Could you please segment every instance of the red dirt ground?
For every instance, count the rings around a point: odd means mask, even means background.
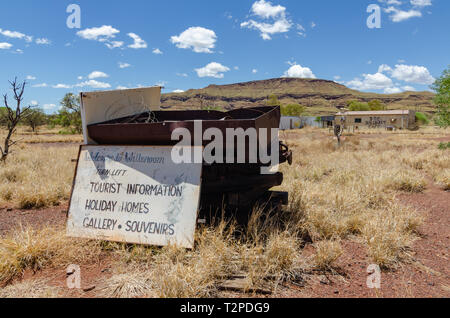
[[[274,297],[385,297],[450,297],[450,272],[448,264],[450,240],[450,192],[446,192],[430,183],[427,190],[423,193],[415,194],[402,194],[398,196],[398,201],[415,208],[426,216],[425,222],[420,229],[420,237],[414,244],[411,252],[413,260],[392,271],[382,272],[381,279],[381,290],[368,289],[366,283],[368,275],[366,271],[370,263],[365,247],[356,240],[349,239],[342,242],[345,253],[338,262],[337,273],[314,273],[305,275],[305,285],[301,287],[294,285],[280,287]],[[36,226],[45,224],[58,225],[64,225],[66,217],[67,204],[54,208],[31,211],[0,209],[0,235],[4,235],[19,224]],[[83,288],[91,287],[111,275],[109,270],[111,259],[105,258],[98,263],[81,265]],[[29,271],[24,272],[23,279],[49,277],[53,285],[66,289],[66,275],[64,269],[46,269],[37,273]],[[65,297],[96,297],[98,293],[98,285],[94,290],[86,292],[82,290],[67,290]],[[307,245],[302,253],[307,257],[313,254],[313,247]],[[223,296],[240,297],[245,295],[237,293],[224,293]]]
[[[282,286],[273,297],[446,297],[450,297],[450,272],[449,267],[450,225],[450,192],[446,192],[437,187],[430,181],[426,191],[418,194],[402,194],[398,196],[398,200],[405,205],[409,205],[421,212],[425,217],[425,221],[420,230],[420,238],[414,243],[411,251],[412,261],[402,265],[393,271],[383,272],[381,276],[381,290],[375,290],[367,288],[366,281],[368,276],[367,268],[370,264],[366,249],[361,243],[351,239],[341,242],[345,253],[338,262],[337,273],[321,273],[305,274],[305,284],[301,287],[296,285]],[[67,202],[60,206],[47,209],[35,210],[17,210],[0,208],[0,236],[4,235],[21,224],[25,225],[40,226],[46,224],[57,226],[63,226],[66,220]],[[88,291],[66,289],[66,277],[65,269],[46,269],[36,273],[29,271],[25,272],[22,279],[39,278],[49,278],[54,285],[65,289],[64,295],[68,297],[98,297],[98,285],[94,290]],[[112,259],[105,256],[98,264],[81,264],[82,278],[82,288],[91,287],[111,275],[109,270]],[[303,253],[306,258],[314,253],[313,246],[306,246]],[[223,293],[222,296],[235,297],[247,296],[240,293]],[[435,139],[441,141],[450,141],[448,137]],[[359,135],[363,138],[371,138],[372,135]]]
[[[284,290],[281,295],[289,297],[419,297],[450,297],[450,272],[449,268],[450,224],[450,193],[442,190],[430,183],[427,190],[423,193],[415,194],[404,194],[397,196],[400,202],[415,208],[426,216],[425,221],[419,231],[421,236],[412,246],[412,261],[402,265],[394,271],[381,272],[381,290],[368,289],[366,283],[368,276],[366,271],[370,263],[365,247],[357,242],[350,240],[342,242],[344,254],[338,262],[340,275],[336,274],[314,275],[308,278],[306,286],[296,291]],[[305,256],[312,254],[312,249],[309,245],[304,252]]]
[[[34,210],[20,210],[4,208],[0,208],[0,237],[21,225],[25,227],[29,225],[34,226],[41,226],[45,225],[62,226],[65,224],[66,214],[68,208],[68,204],[66,203],[60,206],[46,209]]]

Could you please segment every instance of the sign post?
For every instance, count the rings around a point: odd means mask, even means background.
[[[195,230],[200,193],[202,164],[194,163],[175,164],[171,158],[172,147],[134,146],[81,146],[70,204],[67,226],[67,235],[73,237],[87,238],[139,244],[163,246],[171,244],[187,248],[193,248]]]

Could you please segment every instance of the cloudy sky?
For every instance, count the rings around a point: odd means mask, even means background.
[[[450,0],[356,0],[346,1],[324,0],[309,1],[287,0],[232,0],[222,1],[200,0],[173,0],[159,1],[147,0],[109,1],[22,0],[8,3],[0,12],[0,93],[8,92],[8,80],[15,78],[27,79],[29,86],[26,92],[26,102],[38,105],[50,113],[58,110],[60,100],[66,92],[74,92],[158,85],[165,86],[164,92],[177,92],[193,88],[200,88],[212,84],[222,84],[282,77],[316,78],[333,80],[358,90],[385,93],[393,93],[409,90],[428,90],[430,85],[450,63],[449,15]],[[380,7],[381,28],[368,28],[367,21],[372,12],[366,12],[370,4]],[[81,10],[78,20],[74,6],[68,8],[69,4],[77,4]]]

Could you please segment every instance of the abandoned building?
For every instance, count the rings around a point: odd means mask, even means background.
[[[397,129],[412,129],[415,127],[416,123],[415,111],[407,110],[389,110],[385,111],[353,111],[335,114],[335,124],[340,124],[344,122],[345,127],[349,129],[358,129],[362,127],[373,128],[383,128],[396,130]]]
[[[282,116],[280,123],[280,130],[286,130],[301,129],[305,127],[328,128],[333,126],[333,122],[335,117],[334,116],[321,116],[317,117],[313,116],[302,116],[298,117],[292,116]]]
[[[282,116],[280,120],[280,130],[289,130],[298,129],[302,128],[302,123],[300,118],[299,117],[291,116]]]

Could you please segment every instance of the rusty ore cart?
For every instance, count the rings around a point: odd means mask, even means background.
[[[149,146],[174,145],[179,142],[171,140],[172,132],[177,128],[187,128],[193,137],[194,129],[194,121],[202,121],[202,134],[209,128],[217,128],[226,136],[226,128],[241,128],[245,130],[249,128],[267,128],[269,135],[272,128],[278,129],[280,124],[280,107],[256,107],[232,110],[228,112],[196,110],[186,111],[151,111],[127,117],[88,126],[89,135],[97,144],[110,145],[145,145]],[[283,174],[279,172],[271,175],[261,175],[261,167],[265,165],[260,163],[252,164],[248,163],[240,164],[211,164],[203,163],[200,209],[199,217],[208,219],[217,213],[230,212],[240,219],[244,220],[248,217],[253,206],[258,203],[264,204],[268,203],[272,206],[279,206],[288,202],[288,193],[269,191],[273,187],[281,185],[283,181]],[[279,147],[280,163],[292,163],[292,154],[288,147],[280,142]],[[246,144],[246,162],[248,162],[248,144]],[[268,141],[269,153],[271,140],[268,135]],[[207,145],[211,141],[203,141],[203,146]],[[224,157],[227,152],[224,148]]]

